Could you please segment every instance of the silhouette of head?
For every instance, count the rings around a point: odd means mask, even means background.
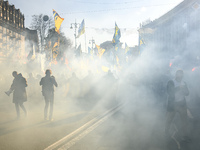
[[[17,77],[18,74],[17,71],[13,71],[12,73],[13,77]]]
[[[47,69],[45,73],[48,77],[49,76],[52,74],[52,71],[49,69]]]

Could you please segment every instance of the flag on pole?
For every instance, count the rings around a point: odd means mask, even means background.
[[[55,24],[55,30],[58,34],[59,32],[59,30],[62,23],[64,19],[65,18],[61,18],[55,10],[53,8],[53,12]]]
[[[115,33],[114,33],[112,41],[114,47],[117,43],[121,42],[119,40],[121,36],[121,34],[120,30],[115,22]]]
[[[83,34],[85,33],[85,24],[84,19],[83,19],[80,26],[78,31],[78,35],[77,38],[78,38]]]

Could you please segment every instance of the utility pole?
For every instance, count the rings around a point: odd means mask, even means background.
[[[74,25],[75,33],[74,32],[75,40],[75,50],[77,45],[76,41],[77,33],[76,35],[76,30],[80,24],[81,23],[76,23],[76,21],[75,19],[75,23],[71,23],[71,25],[70,29],[74,29],[73,28]]]
[[[93,36],[91,40],[89,40],[89,44],[92,44],[92,51],[94,54],[93,48],[93,44],[95,44],[95,39],[94,41]]]

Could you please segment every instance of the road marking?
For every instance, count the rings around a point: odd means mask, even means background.
[[[43,150],[52,150],[56,149],[61,150],[65,149],[65,150],[70,148],[71,147],[78,141],[88,134],[96,128],[106,120],[112,115],[118,111],[122,106],[123,105],[119,105],[115,107],[94,118],[76,130],[63,138],[62,139],[58,141]]]

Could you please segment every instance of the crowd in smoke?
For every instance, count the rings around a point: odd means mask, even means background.
[[[27,79],[28,85],[27,90],[28,102],[31,101],[31,105],[37,106],[38,103],[42,103],[41,99],[43,99],[39,83],[46,69],[51,69],[58,83],[58,87],[55,91],[55,103],[73,100],[73,105],[83,109],[93,109],[98,107],[100,109],[107,109],[121,103],[125,104],[124,106],[118,115],[110,119],[113,124],[121,123],[123,129],[117,129],[115,135],[121,136],[129,131],[137,133],[137,136],[128,134],[129,140],[138,141],[138,143],[132,143],[125,141],[124,142],[132,148],[139,149],[145,149],[149,144],[143,145],[136,137],[144,141],[143,143],[147,142],[155,132],[158,139],[157,145],[163,142],[161,136],[164,135],[164,127],[167,97],[167,92],[166,87],[169,80],[174,78],[176,70],[181,69],[185,72],[185,76],[184,80],[188,83],[188,87],[191,92],[187,100],[189,105],[199,104],[199,77],[199,69],[192,71],[194,63],[184,62],[184,60],[188,60],[188,50],[181,54],[176,53],[171,62],[166,61],[166,57],[163,53],[159,53],[152,47],[147,47],[136,59],[118,69],[114,70],[112,66],[108,72],[104,72],[98,67],[105,62],[104,58],[93,61],[88,61],[87,59],[74,57],[74,53],[67,53],[66,57],[70,63],[64,64],[59,63],[41,67],[41,64],[37,62],[29,62],[25,64],[15,64],[9,61],[6,62],[1,65],[2,72],[0,78],[2,101],[9,98],[3,93],[10,88],[13,78],[11,72],[15,70],[22,74]],[[187,41],[191,41],[191,36],[194,37],[194,31],[190,34]],[[190,55],[191,59],[195,57],[196,53]]]

